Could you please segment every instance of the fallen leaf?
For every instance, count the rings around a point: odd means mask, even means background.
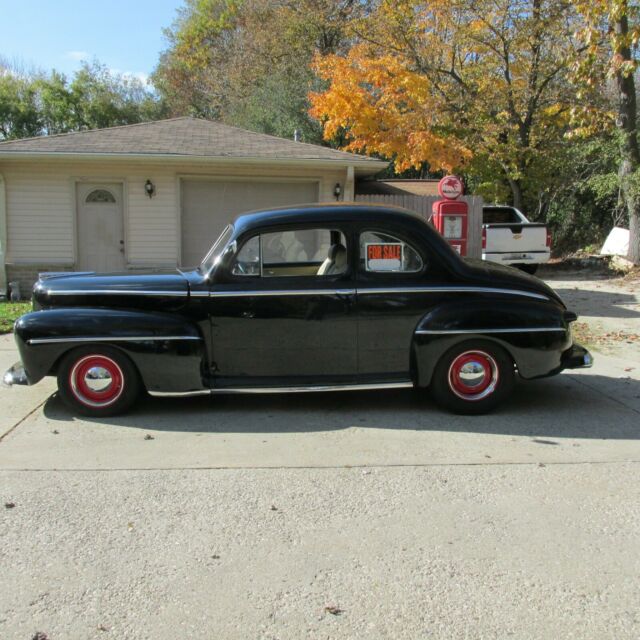
[[[149,434],[146,434],[144,438],[144,440],[154,440],[154,437]]]
[[[33,635],[32,640],[49,640],[48,636],[47,634],[43,632],[38,631]]]
[[[220,555],[216,554],[211,555],[212,559],[220,559]]]
[[[59,434],[59,431],[56,429],[54,429],[52,432],[52,434],[57,434],[55,435]]]
[[[272,504],[270,508],[270,510],[275,511],[279,510],[278,509],[275,505]]]
[[[5,502],[5,508],[10,509],[14,508],[16,505],[16,503],[12,502]]]
[[[345,611],[336,606],[330,605],[329,606],[325,606],[324,611],[331,614],[332,615],[336,616],[341,614]]]
[[[97,628],[97,630],[105,632],[107,632],[110,630],[105,625],[101,624],[99,624]]]

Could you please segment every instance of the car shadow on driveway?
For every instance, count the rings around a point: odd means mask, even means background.
[[[554,290],[565,302],[570,309],[580,315],[595,317],[619,318],[624,319],[640,318],[640,311],[627,308],[623,305],[632,306],[637,304],[637,299],[634,295],[622,292],[613,292],[573,289],[560,289]]]
[[[437,407],[426,390],[408,390],[252,395],[223,395],[176,399],[143,397],[132,411],[126,415],[100,419],[73,416],[55,394],[44,405],[45,416],[52,421],[79,421],[159,432],[214,433],[297,433],[341,430],[355,427],[376,429],[481,433],[548,438],[640,439],[640,381],[627,378],[619,379],[596,375],[582,376],[562,375],[556,378],[519,383],[510,398],[492,414],[481,416],[461,416],[449,414]],[[555,444],[549,441],[540,444]]]

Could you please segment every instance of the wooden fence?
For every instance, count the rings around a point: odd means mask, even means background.
[[[386,195],[356,195],[355,200],[361,202],[369,202],[381,204],[399,206],[416,212],[427,220],[431,217],[433,203],[440,198],[433,196],[397,195]],[[480,259],[482,255],[482,213],[483,199],[475,196],[468,197],[466,196],[461,199],[467,201],[469,208],[469,231],[467,256]]]

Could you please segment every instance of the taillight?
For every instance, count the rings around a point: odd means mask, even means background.
[[[546,248],[547,246],[550,250],[551,246],[552,238],[550,229],[547,228],[546,233]]]
[[[482,248],[485,249],[486,249],[487,239],[487,234],[486,227],[483,227],[482,230]]]

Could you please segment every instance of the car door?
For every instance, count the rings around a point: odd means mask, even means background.
[[[212,328],[213,384],[218,387],[277,386],[285,387],[353,383],[357,375],[357,327],[352,249],[348,229],[295,227],[259,232],[238,240],[235,252],[226,259],[222,276],[211,289],[208,301]]]
[[[362,228],[356,236],[357,252],[357,293],[359,380],[362,384],[401,381],[408,381],[411,376],[411,346],[417,322],[423,316],[433,294],[429,292],[425,278],[429,279],[425,249],[393,230],[382,228]]]

